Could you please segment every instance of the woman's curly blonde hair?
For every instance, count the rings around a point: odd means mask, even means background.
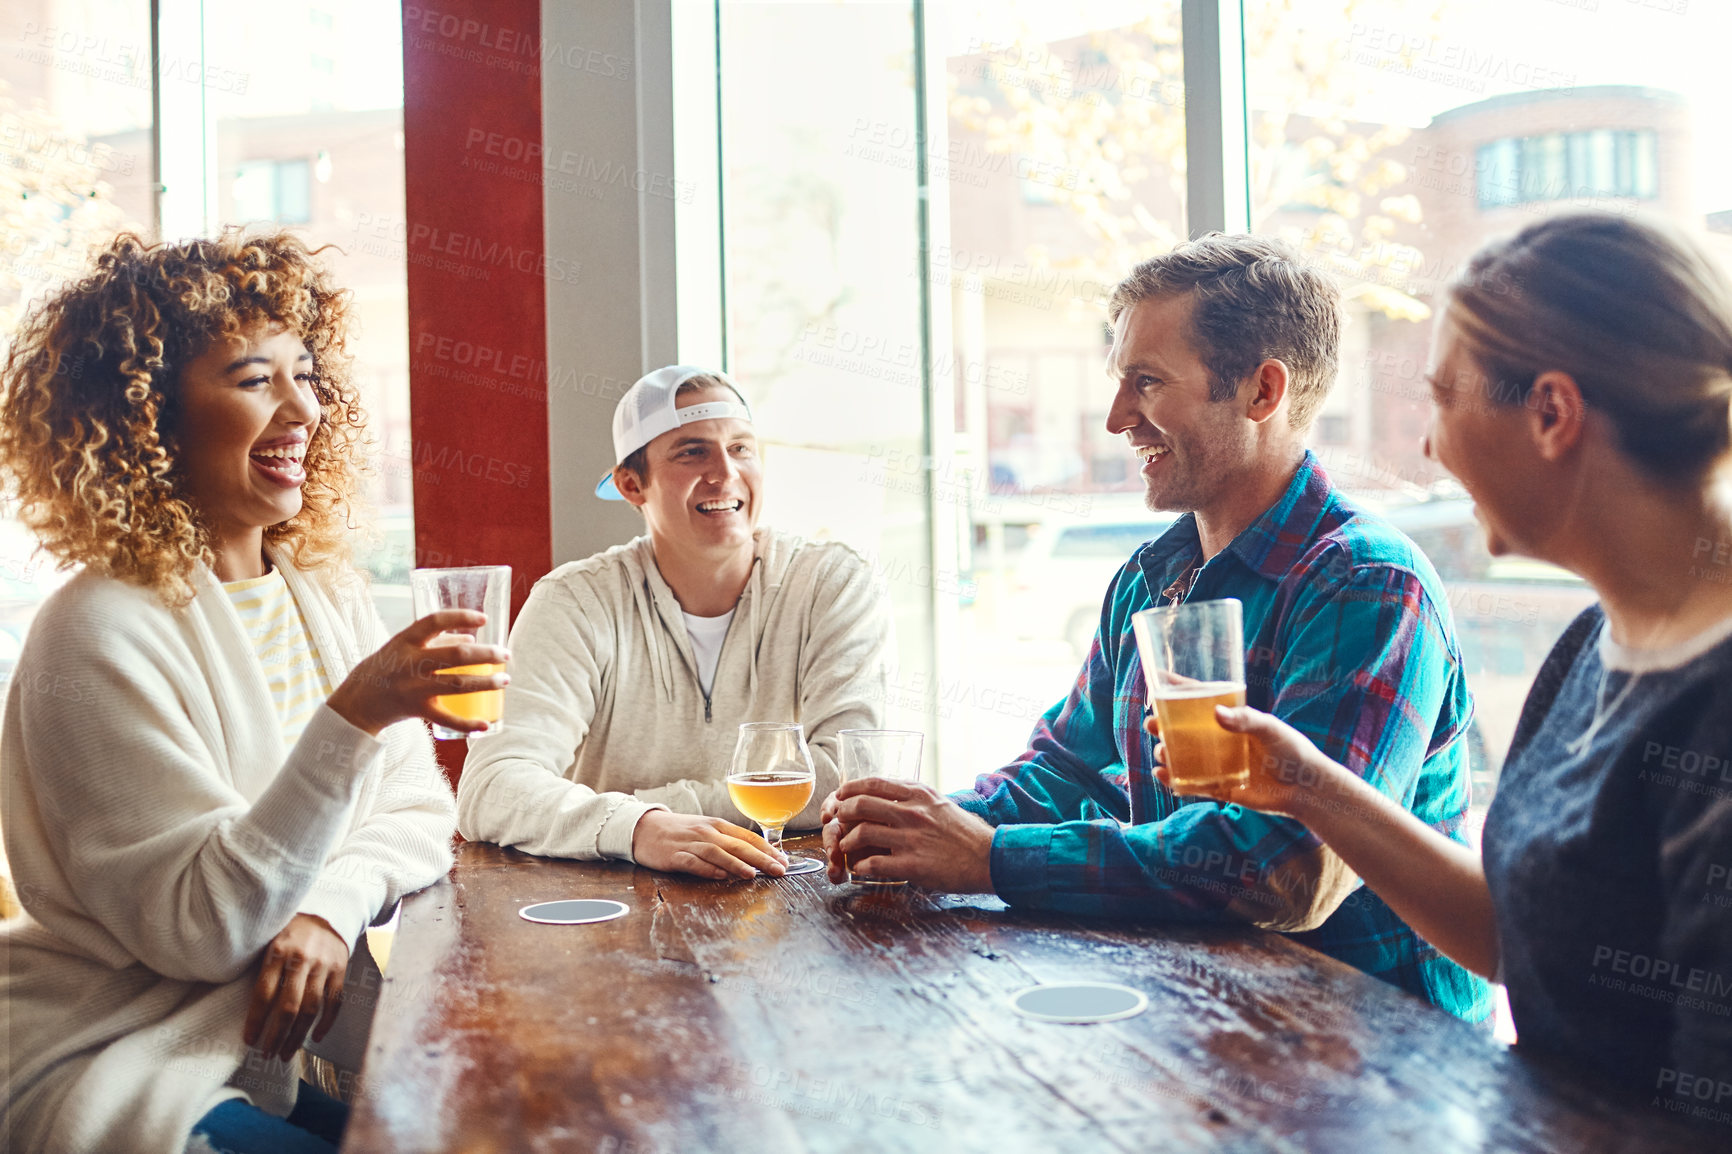
[[[175,605],[191,600],[194,568],[213,561],[210,539],[176,465],[180,372],[213,345],[261,323],[280,327],[302,339],[314,359],[314,388],[323,416],[307,447],[301,512],[264,532],[266,541],[286,545],[299,568],[321,571],[348,561],[346,522],[359,497],[364,418],[349,372],[350,303],[302,240],[288,232],[248,235],[228,229],[220,238],[152,245],[124,232],[95,257],[94,269],[34,307],[19,328],[0,378],[0,469],[19,504],[19,516],[57,561],[145,586]]]

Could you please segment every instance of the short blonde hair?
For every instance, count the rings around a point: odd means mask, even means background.
[[[175,605],[191,599],[194,567],[213,562],[209,537],[176,469],[179,373],[213,345],[261,322],[279,325],[305,342],[314,359],[314,387],[323,418],[307,447],[301,512],[285,523],[265,529],[265,540],[286,545],[298,566],[318,570],[348,561],[347,511],[359,500],[358,450],[365,436],[364,417],[349,375],[350,304],[303,241],[287,231],[250,236],[231,229],[216,239],[153,245],[125,232],[95,256],[93,270],[33,307],[20,327],[0,376],[0,469],[19,504],[19,516],[57,561],[145,586]]]
[[[1649,475],[1664,482],[1700,481],[1723,462],[1732,446],[1732,282],[1704,248],[1670,225],[1610,214],[1577,212],[1551,217],[1482,247],[1449,290],[1448,319],[1469,357],[1486,377],[1488,395],[1506,404],[1522,404],[1536,378],[1545,371],[1565,371],[1576,381],[1587,405],[1611,417],[1622,450]]]

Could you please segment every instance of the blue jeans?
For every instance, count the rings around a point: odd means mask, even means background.
[[[192,1129],[193,1138],[201,1137],[222,1154],[336,1154],[348,1117],[349,1107],[304,1081],[299,1086],[296,1104],[286,1119],[274,1116],[240,1099],[227,1100],[206,1113]]]

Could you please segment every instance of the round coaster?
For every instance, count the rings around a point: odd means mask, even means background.
[[[1020,1015],[1038,1021],[1061,1023],[1095,1023],[1129,1018],[1142,1013],[1148,1005],[1147,995],[1138,990],[1117,984],[1093,982],[1072,982],[1031,987],[1014,993],[1010,999],[1012,1009]]]
[[[629,913],[629,906],[617,901],[602,899],[575,899],[537,903],[520,908],[519,915],[525,920],[542,924],[566,925],[595,923],[614,919]]]
[[[791,856],[783,877],[823,871],[825,867],[823,862],[815,859],[796,856]]]

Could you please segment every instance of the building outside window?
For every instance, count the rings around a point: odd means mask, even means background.
[[[1495,141],[1479,146],[1476,155],[1480,209],[1514,206],[1542,201],[1588,198],[1654,199],[1657,195],[1658,137],[1653,130],[1613,130],[1601,129]]]
[[[232,187],[233,201],[232,219],[237,222],[266,221],[282,224],[305,224],[311,220],[311,164],[303,159],[281,161],[258,161],[241,163],[237,168]]]

